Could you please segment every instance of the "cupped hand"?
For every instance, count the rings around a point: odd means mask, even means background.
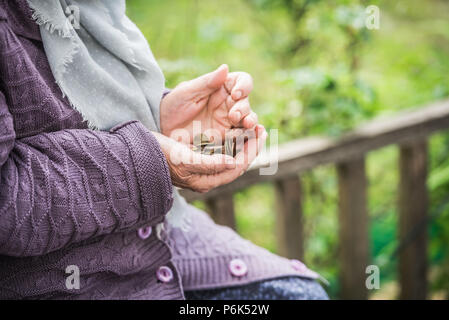
[[[161,132],[165,135],[170,137],[176,130],[181,129],[187,130],[191,143],[193,139],[194,121],[201,124],[201,132],[211,129],[216,130],[224,137],[225,131],[234,127],[239,127],[247,129],[254,128],[258,122],[257,116],[251,109],[248,97],[253,88],[253,81],[249,74],[242,72],[237,72],[229,73],[227,65],[222,65],[216,70],[212,72],[195,79],[181,83],[174,89],[162,100],[160,108]]]
[[[237,178],[245,172],[256,157],[266,140],[267,134],[263,126],[258,125],[254,129],[255,133],[254,137],[245,142],[243,149],[234,158],[230,156],[221,154],[205,155],[192,151],[187,145],[176,141],[159,133],[153,133],[158,141],[165,156],[169,167],[172,182],[175,186],[203,193],[208,191],[214,188],[231,182]]]

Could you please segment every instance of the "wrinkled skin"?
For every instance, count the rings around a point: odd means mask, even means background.
[[[253,81],[249,74],[242,72],[229,73],[227,65],[223,65],[216,70],[192,80],[181,83],[164,98],[161,103],[161,130],[163,134],[170,137],[176,129],[184,129],[188,131],[190,139],[189,143],[192,143],[193,135],[193,121],[197,121],[201,123],[201,132],[211,129],[215,129],[223,136],[226,130],[236,127],[248,129],[254,128],[258,121],[257,116],[251,109],[248,96],[253,88]]]
[[[227,65],[222,65],[217,70],[192,80],[181,83],[166,96],[161,103],[161,133],[154,133],[160,144],[169,166],[172,182],[175,186],[199,192],[206,192],[216,187],[233,181],[245,172],[258,153],[267,138],[267,134],[264,127],[258,124],[257,115],[251,110],[248,97],[253,88],[253,81],[249,74],[242,72],[229,73]],[[201,132],[206,132],[211,129],[216,130],[222,139],[226,132],[233,128],[241,128],[255,132],[251,138],[245,142],[243,149],[233,158],[229,156],[219,154],[211,155],[203,155],[192,151],[189,145],[193,142],[194,132],[194,121],[201,124]],[[181,130],[188,134],[187,139],[179,140],[177,134]]]

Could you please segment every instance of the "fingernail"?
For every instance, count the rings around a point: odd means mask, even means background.
[[[242,92],[240,91],[236,91],[233,95],[233,99],[237,100],[241,98],[242,96]]]

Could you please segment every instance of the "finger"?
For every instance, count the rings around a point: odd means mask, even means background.
[[[240,122],[243,119],[251,113],[251,109],[250,105],[249,100],[250,99],[246,98],[245,99],[237,101],[234,105],[229,111],[229,112],[228,116],[232,123],[237,126]]]
[[[256,133],[256,137],[259,137],[261,133],[262,135],[264,131],[265,133],[266,131],[265,127],[261,124],[257,124],[255,129]]]
[[[251,110],[250,114],[243,119],[243,127],[248,129],[253,128],[256,124],[257,126],[258,121],[258,117],[256,113],[252,111]]]
[[[249,165],[255,158],[265,142],[267,135],[264,126],[259,126],[255,129],[259,130],[258,134],[260,138],[256,139],[257,138],[250,139],[245,145],[245,149],[237,156],[241,158],[240,161],[243,162],[239,165],[236,159],[237,165],[234,169],[221,171],[222,172],[211,175],[204,175],[195,177],[194,187],[196,191],[202,192],[206,192],[216,187],[232,182],[246,171]],[[249,150],[253,150],[252,152]],[[245,159],[245,161],[241,160]]]
[[[227,155],[218,154],[210,155],[205,155],[193,152],[194,154],[191,161],[187,163],[184,163],[186,170],[193,174],[206,175],[214,175],[222,172],[228,170],[235,169],[236,165],[235,159]]]
[[[227,95],[225,103],[226,103],[227,109],[228,110],[230,110],[235,104],[236,103],[232,98],[226,90]]]
[[[263,133],[260,139],[253,139],[249,140],[245,145],[245,150],[240,153],[240,157],[246,159],[239,165],[237,165],[235,169],[223,171],[223,172],[213,175],[203,176],[199,177],[197,181],[199,188],[204,188],[203,191],[205,192],[216,187],[229,183],[233,181],[243,174],[247,169],[249,165],[255,158],[258,152],[265,141],[266,137]],[[240,160],[236,160],[237,164]],[[249,150],[255,150],[252,152]]]
[[[238,128],[234,128],[226,132],[226,137],[229,138],[233,138],[234,140],[236,150],[237,154],[244,148],[246,142],[250,139],[254,139],[258,137],[257,128],[255,127],[250,129]]]
[[[236,160],[237,168],[239,168],[241,172],[240,173],[244,172],[254,160],[262,148],[266,140],[267,136],[267,132],[263,126],[256,126],[256,134],[257,138],[253,138],[248,140],[244,145],[243,150],[237,154],[235,160]]]
[[[222,185],[227,184],[239,177],[241,169],[236,168],[211,175],[203,175],[195,177],[195,181],[194,184],[195,188],[201,192],[206,192],[212,189]]]
[[[234,138],[232,137],[238,138],[240,139],[245,133],[245,131],[241,128],[231,128],[233,129],[228,129],[226,132],[226,136],[229,138]]]
[[[247,73],[243,72],[234,72],[236,73],[231,73],[228,78],[231,78],[234,82],[232,88],[230,86],[228,89],[231,95],[234,100],[239,100],[244,98],[248,96],[253,89],[253,80],[251,76]],[[229,81],[225,82],[228,83],[232,84],[232,81],[227,80]]]
[[[227,101],[230,97],[223,85],[219,89],[214,92],[209,96],[208,105],[210,107],[213,109],[219,108],[224,104],[222,103],[226,103],[226,111],[227,109]]]
[[[203,97],[207,96],[218,89],[223,86],[228,76],[228,65],[224,64],[214,71],[204,75],[192,80],[185,82],[180,89],[185,91],[196,96]]]

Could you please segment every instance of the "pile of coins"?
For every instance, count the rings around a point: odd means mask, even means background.
[[[236,136],[226,136],[225,139],[224,144],[216,144],[212,141],[204,134],[200,134],[194,137],[193,142],[192,151],[199,152],[206,155],[221,154],[225,154],[230,156],[235,157],[237,152],[236,147]]]

